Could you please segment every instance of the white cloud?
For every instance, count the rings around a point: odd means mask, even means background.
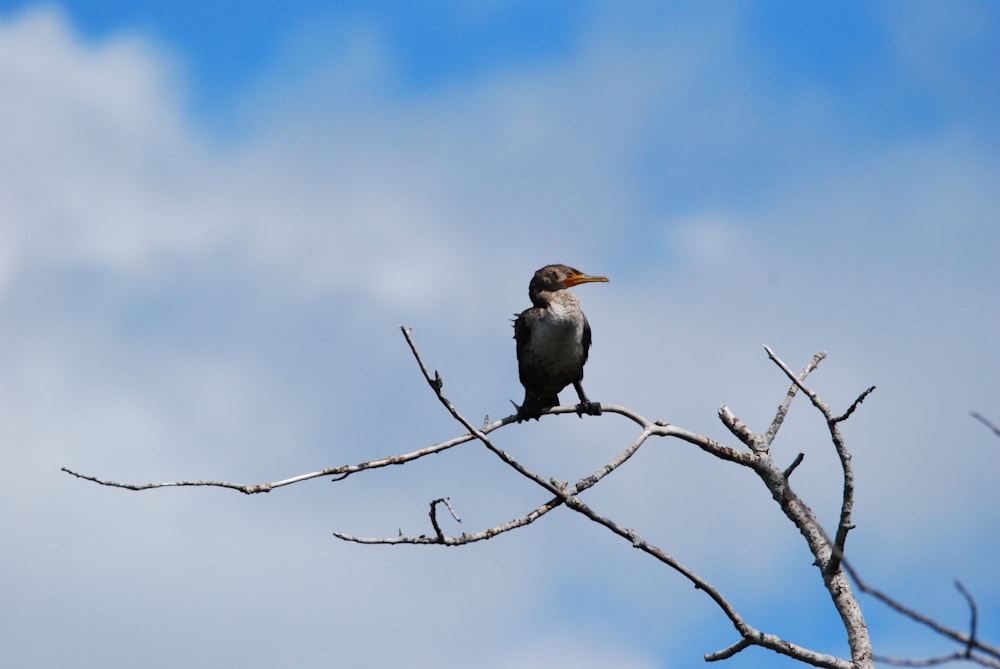
[[[162,57],[137,38],[123,37],[93,48],[76,42],[60,13],[36,9],[1,27],[0,48],[5,65],[0,71],[4,89],[11,92],[0,113],[2,148],[8,158],[0,168],[5,185],[3,198],[5,262],[0,270],[9,282],[16,273],[51,264],[136,269],[163,247],[188,247],[204,233],[186,202],[202,168],[191,138],[177,114],[180,97]]]
[[[247,95],[238,133],[214,143],[192,127],[169,56],[136,34],[84,45],[55,10],[39,10],[0,25],[0,82],[16,103],[0,107],[0,218],[5,388],[0,412],[15,448],[4,459],[18,480],[0,493],[6,508],[28,508],[0,522],[19,548],[3,558],[6,571],[25,575],[13,593],[19,616],[39,624],[56,597],[33,598],[48,578],[59,585],[65,620],[89,651],[112,649],[112,664],[134,663],[133,649],[102,636],[101,627],[128,627],[139,646],[161,648],[166,630],[186,643],[161,650],[164,665],[196,657],[232,659],[238,647],[277,660],[290,646],[302,649],[304,664],[333,642],[345,664],[391,666],[413,652],[459,667],[498,639],[539,635],[494,657],[494,667],[548,658],[636,667],[662,664],[662,629],[718,622],[704,598],[624,545],[560,512],[522,533],[464,551],[383,551],[335,543],[331,528],[372,535],[427,531],[426,501],[451,494],[471,531],[516,516],[541,500],[479,447],[333,484],[323,481],[250,499],[217,491],[175,491],[138,495],[102,490],[60,475],[60,464],[121,478],[282,476],[418,447],[457,432],[418,378],[394,327],[414,323],[429,366],[441,370],[454,401],[471,416],[504,414],[518,393],[508,317],[526,304],[526,280],[537,266],[556,260],[612,276],[610,285],[579,289],[596,331],[587,392],[728,440],[713,414],[724,401],[756,428],[765,428],[787,385],[758,347],[768,342],[797,370],[820,348],[832,353],[813,378],[823,396],[842,409],[870,382],[880,387],[846,428],[859,467],[858,545],[873,564],[902,559],[900,545],[936,551],[942,580],[973,566],[935,546],[938,531],[960,542],[994,520],[993,456],[966,445],[990,439],[964,412],[990,409],[998,364],[989,357],[995,337],[996,156],[959,130],[827,154],[851,128],[826,125],[828,98],[792,112],[742,67],[739,15],[708,26],[690,16],[665,39],[654,26],[625,41],[596,24],[565,61],[392,100],[393,54],[373,28],[343,29],[344,49],[325,51],[314,34]],[[732,588],[742,607],[764,617],[774,605],[770,594],[817,586],[807,564],[783,583],[804,552],[753,479],[680,443],[646,445],[633,469],[617,473],[587,499]],[[633,437],[615,418],[549,421],[502,431],[502,444],[534,467],[564,479],[589,473]],[[815,418],[800,397],[777,445],[781,457],[808,454],[795,479],[825,518],[836,512],[836,462]],[[608,602],[609,639],[583,643],[577,629],[543,629],[553,617],[567,626],[565,589],[596,582]],[[716,169],[739,191],[761,184],[754,198],[714,201]],[[741,168],[773,147],[772,182]],[[698,191],[682,205],[663,204],[662,187]],[[789,138],[757,133],[758,125],[793,128]],[[642,169],[650,155],[674,172]],[[290,80],[289,67],[311,66]]]

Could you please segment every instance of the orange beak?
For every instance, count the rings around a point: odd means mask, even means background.
[[[604,276],[592,276],[581,273],[576,273],[568,276],[564,282],[567,288],[570,287],[585,283],[596,282],[609,282],[608,278]]]

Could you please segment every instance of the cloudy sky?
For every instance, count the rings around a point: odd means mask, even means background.
[[[983,632],[1000,638],[1000,441],[968,415],[974,409],[1000,422],[1000,7],[990,2],[877,2],[829,9],[798,3],[504,3],[132,2],[0,3],[0,416],[3,422],[0,665],[26,667],[413,666],[507,668],[690,667],[737,637],[707,597],[624,542],[565,510],[520,531],[465,548],[359,546],[336,541],[333,530],[366,536],[429,533],[428,501],[448,495],[464,523],[444,522],[449,534],[481,530],[523,514],[548,498],[473,443],[419,462],[330,482],[323,478],[252,497],[220,489],[114,490],[68,477],[60,466],[131,483],[210,478],[257,484],[427,446],[461,432],[425,386],[397,328],[405,323],[459,409],[473,420],[504,417],[520,397],[509,318],[527,305],[527,282],[536,267],[559,261],[612,279],[577,289],[596,333],[585,386],[591,396],[734,444],[715,414],[725,403],[754,429],[765,430],[788,385],[760,348],[767,343],[795,370],[822,349],[830,354],[809,381],[838,410],[870,384],[879,388],[843,428],[855,458],[858,495],[849,555],[871,581],[960,628],[968,616],[951,583],[958,577],[979,600]],[[846,656],[845,638],[800,538],[753,476],[682,443],[660,440],[585,496],[588,502],[713,581],[752,625],[822,651]],[[611,460],[636,434],[624,418],[554,416],[496,432],[497,443],[542,475],[572,481]],[[773,448],[780,463],[805,453],[792,483],[826,523],[836,520],[840,473],[817,413],[799,401]],[[949,650],[863,599],[878,653],[918,655]],[[726,663],[730,668],[791,666],[753,648]]]

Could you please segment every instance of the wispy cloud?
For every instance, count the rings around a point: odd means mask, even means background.
[[[322,23],[288,37],[288,47],[210,120],[196,116],[179,58],[135,30],[100,42],[82,40],[59,10],[37,9],[0,22],[0,313],[4,318],[0,412],[9,442],[3,460],[12,480],[0,490],[1,528],[16,547],[2,558],[15,611],[3,624],[30,642],[0,652],[23,665],[37,648],[43,624],[73,644],[49,651],[52,664],[99,653],[112,666],[134,666],[136,649],[155,649],[163,664],[213,664],[248,657],[313,664],[328,649],[350,666],[388,666],[417,651],[436,666],[463,666],[500,638],[522,638],[489,666],[527,666],[525,657],[586,656],[594,667],[630,648],[629,666],[662,666],[665,652],[682,665],[721,644],[703,637],[714,612],[691,591],[576,519],[559,518],[469,551],[379,551],[336,544],[329,529],[365,534],[426,531],[426,504],[451,494],[471,529],[512,518],[540,500],[478,449],[469,448],[411,467],[247,498],[200,490],[130,495],[64,479],[61,464],[121,479],[228,477],[261,480],[421,447],[456,431],[419,379],[394,327],[405,321],[464,412],[503,416],[518,393],[509,317],[527,304],[527,280],[538,265],[564,261],[613,279],[578,291],[596,331],[587,387],[593,396],[725,438],[713,412],[724,401],[756,428],[764,427],[787,388],[758,347],[770,343],[796,368],[822,348],[832,353],[813,379],[830,401],[844,407],[868,384],[880,387],[847,428],[860,479],[856,551],[875,575],[905,588],[910,550],[920,546],[922,578],[942,581],[971,572],[985,593],[996,593],[979,560],[949,547],[997,535],[996,447],[966,412],[996,403],[996,297],[1000,159],[975,91],[995,74],[967,66],[962,53],[993,53],[973,20],[938,23],[889,7],[879,17],[884,84],[938,92],[935,110],[885,131],[858,110],[895,105],[856,99],[824,80],[784,81],[754,40],[748,8],[654,14],[596,10],[557,56],[420,87],[405,84],[400,55],[375,22]],[[732,589],[740,606],[768,620],[775,600],[816,585],[791,532],[753,482],[677,444],[652,444],[592,496],[600,506]],[[548,420],[504,432],[505,447],[548,474],[564,478],[588,474],[631,438],[629,431],[608,418]],[[804,403],[795,408],[777,445],[778,458],[807,453],[796,481],[821,515],[836,511],[834,456]],[[961,92],[940,83],[962,70]],[[608,631],[584,642],[578,629]]]

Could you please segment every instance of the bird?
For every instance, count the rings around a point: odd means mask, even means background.
[[[576,406],[578,415],[601,415],[601,404],[588,400],[582,386],[583,370],[588,357],[592,339],[591,329],[576,296],[566,289],[584,283],[610,281],[606,276],[590,276],[564,264],[550,264],[536,271],[529,285],[529,297],[533,306],[516,315],[514,329],[520,381],[525,390],[523,404],[515,405],[517,422],[539,418],[544,410],[559,404],[558,393],[572,383],[581,402]]]

